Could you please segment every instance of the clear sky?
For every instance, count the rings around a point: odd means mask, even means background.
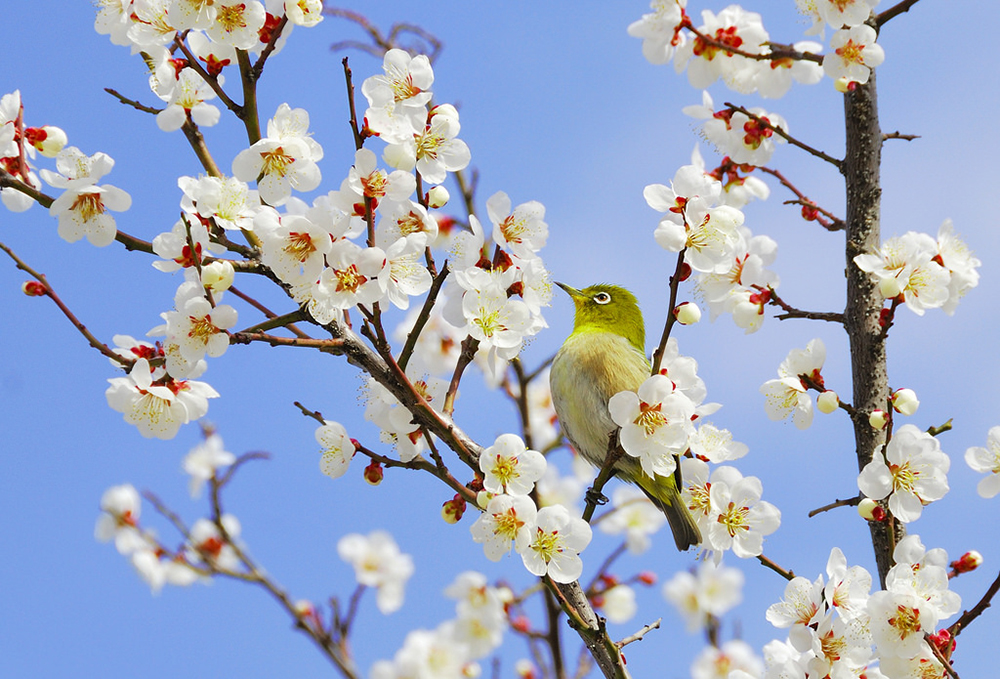
[[[103,490],[125,481],[153,491],[191,523],[208,509],[190,499],[180,461],[200,435],[192,424],[171,442],[145,440],[105,404],[104,389],[116,370],[86,344],[49,301],[19,294],[23,274],[0,257],[0,513],[0,676],[319,676],[331,669],[264,594],[234,582],[167,590],[154,598],[121,556],[92,537]],[[689,158],[698,136],[680,109],[702,99],[671,66],[651,66],[625,28],[649,9],[645,3],[450,2],[353,4],[383,29],[396,20],[419,24],[445,43],[435,69],[434,98],[460,106],[463,134],[480,175],[478,209],[497,190],[544,204],[551,235],[542,255],[554,278],[577,286],[607,280],[633,289],[643,305],[651,336],[660,333],[672,260],[651,238],[658,217],[641,198],[644,185],[668,181]],[[981,570],[952,582],[967,609],[976,602],[996,575],[1000,554],[995,501],[982,500],[962,456],[1000,422],[996,393],[1000,360],[994,348],[999,241],[995,206],[999,59],[982,26],[996,26],[1000,10],[994,3],[924,0],[884,29],[885,63],[878,72],[882,128],[922,137],[886,143],[883,155],[883,232],[887,237],[911,230],[933,233],[948,216],[983,263],[981,283],[950,318],[938,310],[919,318],[902,308],[890,336],[890,381],[917,390],[922,407],[910,421],[923,429],[954,417],[955,429],[939,439],[952,460],[951,493],[912,527],[929,547],[944,547],[952,558],[977,548],[987,560]],[[368,596],[359,617],[354,649],[361,668],[394,654],[409,629],[435,627],[453,613],[440,591],[463,569],[528,583],[517,555],[494,566],[468,536],[471,514],[456,527],[441,523],[438,507],[451,493],[417,474],[390,473],[377,489],[363,483],[358,465],[336,482],[319,474],[313,423],[291,406],[295,399],[345,424],[352,435],[375,447],[378,433],[362,420],[357,371],[342,360],[309,352],[234,346],[204,377],[221,393],[208,413],[232,452],[268,451],[272,460],[246,466],[226,493],[226,507],[240,518],[249,550],[295,598],[349,597],[354,577],[335,552],[343,534],[388,528],[416,565],[402,610],[383,617]],[[725,404],[713,420],[751,448],[737,467],[763,479],[764,498],[783,510],[783,526],[765,541],[765,555],[811,579],[823,571],[831,546],[840,545],[851,562],[875,570],[867,528],[850,508],[807,519],[808,510],[856,493],[856,464],[846,417],[818,415],[809,431],[766,420],[759,388],[790,350],[820,336],[827,345],[826,385],[849,395],[846,335],[832,324],[768,319],[760,332],[746,337],[727,317],[711,323],[678,331],[681,352],[697,359],[711,400]],[[118,219],[122,229],[147,240],[169,229],[179,214],[176,177],[200,171],[180,132],[161,133],[152,117],[119,105],[103,87],[154,105],[140,60],[93,31],[93,8],[85,2],[7,3],[0,95],[20,88],[29,125],[58,124],[84,153],[107,152],[117,163],[106,181],[131,193],[134,207]],[[106,342],[117,332],[142,337],[169,307],[178,279],[155,271],[146,255],[61,241],[47,212],[37,206],[21,216],[0,210],[0,239],[43,273],[85,324]],[[324,147],[322,193],[338,187],[354,159],[340,58],[329,45],[363,35],[343,19],[328,19],[315,29],[296,29],[284,50],[268,63],[259,92],[262,119],[283,102],[309,110],[315,137]],[[803,309],[843,309],[843,237],[802,221],[781,188],[772,184],[772,198],[747,208],[747,226],[777,240],[782,297]],[[619,638],[662,616],[664,627],[627,651],[633,676],[684,677],[703,640],[688,634],[657,586],[643,593],[637,618],[611,630]],[[842,101],[828,80],[767,103],[713,87],[714,100],[759,105],[784,115],[793,134],[837,157],[843,153]],[[783,634],[764,621],[763,611],[780,597],[785,583],[758,563],[725,558],[747,575],[743,604],[724,618],[722,637],[742,636],[756,649]],[[472,372],[458,402],[456,420],[484,444],[516,425],[514,409],[501,395],[478,388]],[[821,205],[842,215],[844,185],[834,170],[786,145],[771,161]],[[989,612],[959,637],[956,668],[962,676],[989,676],[996,612]],[[648,553],[619,561],[620,576],[653,569],[663,580],[695,563],[661,533]],[[571,304],[558,295],[545,315],[550,325],[522,353],[529,368],[550,357],[571,329]],[[799,41],[806,26],[790,1],[749,2],[777,42]],[[246,141],[225,113],[221,124],[203,132],[224,168]],[[600,534],[585,554],[585,578],[617,543]],[[380,71],[379,59],[349,52],[357,80]],[[504,650],[503,677],[526,649],[511,635]],[[691,1],[690,14],[724,7]],[[145,506],[165,539],[171,531]],[[277,307],[281,298],[248,285]]]

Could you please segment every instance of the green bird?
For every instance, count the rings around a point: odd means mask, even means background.
[[[650,374],[651,367],[645,353],[645,332],[642,314],[634,295],[624,288],[605,284],[594,285],[580,290],[557,283],[572,299],[575,305],[574,329],[556,355],[551,368],[550,381],[553,403],[563,432],[575,450],[593,465],[602,466],[607,454],[609,436],[617,427],[609,414],[608,403],[613,394],[623,391],[635,391]],[[639,487],[666,516],[678,549],[682,551],[701,542],[701,534],[692,516],[680,497],[676,477],[647,476],[636,459],[624,454],[615,465],[616,476]]]

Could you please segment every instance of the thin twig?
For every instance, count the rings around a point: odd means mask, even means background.
[[[629,636],[615,643],[620,648],[637,641],[641,641],[646,634],[651,631],[659,628],[662,620],[662,618],[658,618],[657,620],[650,624],[643,626],[641,629]]]
[[[757,556],[758,561],[763,565],[777,573],[787,580],[791,581],[795,576],[793,571],[784,569],[762,554]]]
[[[653,353],[651,375],[655,375],[659,373],[671,330],[676,320],[673,311],[677,302],[678,292],[683,270],[686,247],[678,253],[675,270],[669,279],[669,299],[665,323],[658,346]]]
[[[407,336],[404,345],[399,354],[397,362],[401,369],[405,371],[420,335],[428,320],[441,288],[449,272],[447,260],[443,265],[440,272],[433,280],[427,296],[414,324]]]
[[[745,108],[725,101],[724,104],[730,111],[742,113],[758,123],[774,132],[791,144],[835,166],[840,170],[844,161],[835,158],[802,142],[788,133],[765,118],[751,112]]]
[[[941,664],[946,674],[947,674],[953,679],[960,679],[960,678],[952,666],[950,661],[945,657],[931,638],[929,633],[924,632],[924,638],[926,643],[935,657]]]
[[[862,498],[861,495],[841,500],[841,498],[833,502],[813,510],[808,513],[808,517],[811,518],[819,514],[833,509],[838,507],[847,506],[855,506],[859,504]]]
[[[903,0],[892,7],[878,14],[875,18],[875,22],[878,28],[882,26],[890,20],[903,13],[908,11],[919,0]]]
[[[460,382],[466,368],[474,358],[479,347],[479,341],[470,335],[463,340],[462,345],[461,352],[454,371],[448,389],[446,393],[442,410],[446,415],[451,416],[454,411],[454,404]]]
[[[955,638],[974,620],[982,614],[985,610],[991,606],[991,601],[1000,589],[1000,573],[977,604],[970,609],[964,611],[957,621],[947,628],[949,633]]]

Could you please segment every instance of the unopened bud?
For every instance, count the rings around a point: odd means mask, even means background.
[[[865,497],[858,503],[858,512],[861,517],[868,521],[872,521],[875,520],[874,515],[876,509],[880,508],[878,504],[875,500]]]
[[[840,402],[837,393],[831,390],[828,390],[821,393],[817,398],[817,407],[823,414],[829,414],[837,410]]]
[[[511,627],[516,631],[523,633],[530,631],[531,627],[530,621],[525,615],[519,615],[511,621]]]
[[[44,156],[51,158],[57,156],[61,151],[68,141],[66,133],[60,128],[53,126],[44,126],[40,128],[27,128],[24,133],[25,139]]]
[[[454,105],[445,103],[438,105],[431,109],[429,113],[429,119],[438,115],[455,120],[456,122],[459,118],[459,113]]]
[[[884,411],[877,409],[872,412],[869,417],[869,423],[874,429],[879,430],[884,429],[888,421],[887,415]]]
[[[836,90],[841,93],[847,93],[850,89],[850,81],[845,77],[839,77],[834,82],[834,86]]]
[[[942,629],[935,633],[927,635],[928,641],[933,644],[945,659],[949,659],[956,646],[956,641],[948,629]]]
[[[522,679],[537,679],[538,675],[534,664],[529,660],[522,658],[516,662],[514,667],[516,676]]]
[[[892,406],[894,410],[906,416],[910,416],[914,414],[919,406],[919,401],[913,389],[903,388],[894,392],[891,397]]]
[[[638,574],[637,578],[640,583],[650,586],[656,584],[657,580],[657,576],[654,572],[648,571],[643,571]]]
[[[479,507],[484,510],[486,509],[488,505],[494,494],[489,492],[485,490],[481,490],[477,492],[476,502]]]
[[[461,520],[467,507],[467,503],[461,495],[456,494],[454,498],[444,503],[441,510],[442,516],[446,523],[454,524]]]
[[[235,275],[235,271],[232,263],[226,260],[217,260],[203,266],[201,272],[201,278],[203,286],[209,289],[214,293],[222,292],[228,289],[232,285]]]
[[[701,311],[697,304],[689,302],[684,302],[674,308],[673,313],[678,322],[683,325],[690,325],[698,322],[701,317]]]
[[[380,484],[383,479],[384,473],[382,465],[374,459],[369,465],[364,468],[363,474],[366,481],[371,485],[376,486]]]
[[[690,276],[692,272],[692,267],[686,262],[682,262],[680,272],[678,278],[678,282],[683,282],[687,280]]]
[[[437,209],[442,207],[447,204],[450,199],[450,195],[447,189],[440,185],[438,185],[431,188],[427,194],[427,203],[429,208]]]
[[[28,296],[43,296],[47,294],[45,286],[41,283],[37,281],[26,281],[21,285],[22,292]]]
[[[983,557],[978,551],[973,550],[964,554],[957,560],[953,561],[950,565],[955,574],[967,573],[972,571],[979,567],[983,562]]]
[[[897,297],[902,291],[899,281],[894,277],[888,277],[879,279],[879,289],[884,298],[889,299]]]

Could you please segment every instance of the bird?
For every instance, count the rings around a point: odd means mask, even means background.
[[[645,333],[643,317],[635,296],[625,288],[607,284],[592,285],[581,290],[556,282],[568,294],[576,306],[573,330],[556,354],[550,370],[550,385],[552,400],[562,431],[574,449],[593,465],[602,466],[607,454],[610,435],[618,429],[608,410],[608,400],[620,391],[636,391],[652,370],[645,353]],[[615,464],[614,470],[617,477],[640,488],[667,518],[678,550],[684,551],[701,543],[701,533],[693,517],[679,495],[679,475],[664,476],[657,474],[651,477],[644,473],[638,460],[624,454]]]

